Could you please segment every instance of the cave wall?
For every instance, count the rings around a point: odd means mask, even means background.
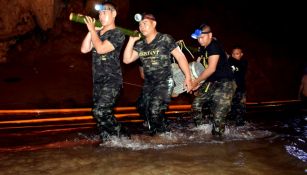
[[[23,35],[33,30],[38,26],[43,30],[47,30],[53,27],[56,16],[55,16],[57,8],[61,2],[58,0],[31,0],[31,2],[22,0],[0,0],[0,6],[3,7],[0,12],[0,62],[5,62],[7,58],[6,59],[6,54],[10,46],[16,43],[16,37]]]
[[[24,35],[29,32],[33,31],[37,26],[44,31],[53,28],[57,18],[64,14],[68,18],[70,12],[75,12],[87,14],[93,14],[93,8],[97,0],[89,0],[85,1],[77,0],[72,1],[66,0],[31,0],[31,4],[26,0],[0,0],[0,6],[6,8],[2,8],[0,12],[0,63],[6,62],[7,58],[6,55],[10,47],[16,43],[16,37]],[[126,15],[120,15],[123,14],[127,14],[129,9],[129,1],[124,1],[114,0],[114,4],[118,4],[119,14],[119,18],[121,21],[125,21]]]

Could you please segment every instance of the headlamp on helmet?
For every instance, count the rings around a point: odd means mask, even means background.
[[[136,15],[135,13],[134,20],[138,22],[139,22],[143,20],[144,19],[149,19],[155,21],[156,21],[156,19],[154,15],[152,14],[145,13],[141,14],[137,13]]]
[[[95,5],[95,10],[98,11],[100,11],[111,10],[111,11],[115,9],[106,5],[98,4]]]
[[[206,32],[205,32],[200,29],[197,29],[193,32],[195,33],[192,33],[191,37],[194,39],[198,39],[198,36],[199,38],[202,34],[206,34],[211,33],[210,31]]]

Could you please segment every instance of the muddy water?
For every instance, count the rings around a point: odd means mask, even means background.
[[[112,139],[108,142],[99,144],[95,135],[79,132],[74,136],[70,136],[64,141],[51,143],[47,145],[23,146],[23,150],[11,149],[3,150],[0,154],[0,174],[7,175],[15,175],[19,174],[24,175],[63,175],[119,175],[123,174],[128,175],[175,175],[188,174],[195,175],[210,174],[214,175],[223,174],[247,174],[256,175],[263,174],[278,175],[283,174],[292,175],[307,174],[307,149],[306,145],[307,138],[306,117],[300,116],[298,117],[275,121],[265,121],[250,122],[244,127],[237,128],[233,127],[228,128],[224,137],[220,138],[211,136],[210,131],[210,125],[205,125],[199,128],[187,127],[177,127],[170,132],[152,137],[145,134],[135,134],[130,138]]]

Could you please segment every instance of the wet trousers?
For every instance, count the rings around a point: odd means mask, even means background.
[[[167,126],[165,112],[166,111],[171,100],[171,94],[174,87],[174,82],[172,78],[168,78],[167,80],[161,81],[154,83],[145,82],[140,96],[139,97],[137,101],[137,109],[141,117],[142,118],[143,118],[145,122],[147,122],[148,127],[152,134],[154,134],[158,132],[163,132],[167,131]]]
[[[115,103],[120,93],[121,87],[121,85],[115,85],[109,86],[106,84],[99,83],[101,84],[94,84],[93,91],[93,108],[92,110],[94,119],[95,119],[100,137],[103,141],[108,140],[110,136],[114,135],[119,137],[119,133],[121,129],[121,126],[116,119],[113,113],[113,109],[115,105]]]
[[[224,81],[206,82],[200,87],[197,95],[194,99],[192,105],[192,116],[196,125],[197,126],[201,125],[205,123],[205,119],[203,117],[203,109],[204,103],[209,108],[212,115],[213,121],[213,128],[212,133],[220,135],[224,133],[225,129],[225,120],[227,115],[231,108],[231,104],[233,96],[235,91],[236,85],[234,81],[226,80]]]
[[[231,110],[227,117],[230,122],[234,121],[237,126],[241,126],[244,125],[244,117],[246,113],[246,92],[236,91],[232,101]]]

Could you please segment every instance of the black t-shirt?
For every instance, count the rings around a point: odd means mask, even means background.
[[[245,76],[247,71],[247,67],[248,63],[247,60],[246,60],[242,58],[239,60],[238,60],[234,58],[230,57],[228,61],[234,74],[234,76],[237,86],[237,91],[239,91],[244,92],[246,87],[245,86]]]
[[[226,53],[223,48],[220,44],[216,39],[212,39],[211,43],[206,47],[201,47],[199,51],[202,58],[202,63],[206,69],[207,66],[208,68],[208,60],[211,55],[219,55],[219,59],[217,64],[216,71],[209,77],[208,77],[206,81],[210,82],[214,81],[218,81],[224,79],[232,80],[233,78],[233,73],[229,65]]]
[[[157,82],[160,81],[166,80],[167,78],[172,76],[171,67],[171,52],[178,46],[175,41],[170,35],[166,34],[157,33],[157,34],[151,43],[147,44],[145,39],[142,39],[136,43],[133,49],[138,52],[138,55],[140,59],[142,67],[143,67],[145,77],[145,81]]]
[[[100,36],[101,41],[107,40],[112,44],[115,49],[112,51],[105,54],[98,54],[95,48],[93,48],[92,53],[92,59],[93,77],[94,83],[111,82],[115,84],[122,84],[122,72],[120,64],[120,59],[119,59],[122,47],[124,43],[125,37],[123,33],[117,28],[105,32],[103,35]]]

